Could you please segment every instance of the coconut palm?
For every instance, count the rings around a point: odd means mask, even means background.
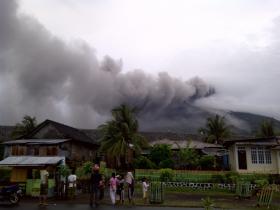
[[[202,128],[198,131],[201,133],[206,136],[206,141],[210,143],[223,143],[224,139],[229,137],[230,135],[230,130],[228,126],[227,126],[225,122],[224,117],[220,117],[219,115],[215,115],[215,117],[210,117],[207,119],[206,128]]]
[[[37,125],[37,122],[36,117],[32,117],[27,115],[26,114],[21,122],[22,123],[17,123],[15,128],[11,135],[12,135],[13,138],[18,138],[27,134],[33,130]]]
[[[260,128],[259,135],[257,136],[264,137],[271,137],[275,136],[275,130],[274,132],[273,122],[270,120],[264,120],[261,125]]]
[[[135,109],[132,109],[128,106],[123,104],[117,107],[112,110],[112,115],[113,119],[100,126],[99,128],[102,134],[101,141],[101,145],[100,150],[106,154],[109,158],[113,158],[116,160],[116,164],[119,166],[123,164],[130,164],[131,162],[127,158],[129,151],[133,151],[139,154],[142,149],[147,143],[144,137],[138,133],[138,122],[135,116]]]

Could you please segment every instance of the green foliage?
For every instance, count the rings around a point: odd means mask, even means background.
[[[193,148],[191,148],[188,146],[185,148],[183,148],[179,150],[179,166],[180,168],[195,169],[198,167],[199,163],[199,156],[198,152]]]
[[[174,176],[174,173],[172,169],[168,168],[163,168],[165,169],[160,169],[160,181],[166,181],[164,182],[168,181],[172,181]]]
[[[202,128],[198,131],[202,134],[205,135],[206,139],[207,142],[214,143],[220,143],[222,144],[224,139],[229,137],[230,135],[230,130],[228,126],[226,125],[224,117],[220,117],[219,115],[215,115],[214,119],[213,117],[212,119],[211,117],[207,119],[206,127],[204,128]]]
[[[236,184],[239,179],[240,181],[240,175],[236,172],[231,172],[231,171],[227,173],[226,172],[225,177],[227,179],[225,179],[227,183],[234,183]]]
[[[80,179],[88,179],[90,174],[91,174],[92,169],[93,165],[93,163],[89,161],[88,161],[84,163],[83,164],[83,165],[77,168],[75,174],[76,172],[76,174],[79,178]]]
[[[206,170],[213,169],[215,161],[215,157],[210,155],[203,155],[199,160],[199,164],[202,169]]]
[[[9,181],[9,180],[11,176],[11,172],[12,172],[11,168],[1,167],[0,170],[0,182],[3,181]]]
[[[32,131],[37,125],[37,122],[36,117],[32,117],[27,115],[26,114],[21,122],[22,123],[17,123],[15,128],[11,135],[12,135],[12,138],[17,138],[21,136],[25,135]]]
[[[258,179],[260,180],[255,180],[255,184],[258,185],[256,186],[261,188],[267,186],[269,183],[270,182],[266,179]]]
[[[134,168],[143,169],[152,169],[156,168],[156,166],[151,160],[144,156],[141,156],[137,157],[135,160],[134,158],[133,164]]]
[[[106,153],[109,157],[117,159],[119,167],[121,164],[121,158],[125,158],[129,149],[132,148],[138,155],[143,148],[147,146],[147,141],[143,136],[138,133],[138,122],[135,116],[135,109],[132,109],[126,105],[122,105],[117,107],[112,110],[112,115],[113,119],[98,127],[102,134],[100,151]]]
[[[172,153],[171,146],[166,144],[157,144],[152,147],[150,155],[150,160],[156,164],[158,167],[160,163],[160,162],[164,160],[171,159],[172,155]]]
[[[60,174],[61,175],[64,177],[68,177],[66,176],[70,175],[71,171],[69,167],[66,165],[59,165],[58,167],[58,171]]]
[[[259,132],[257,135],[259,137],[271,137],[275,136],[275,132],[273,124],[274,123],[270,120],[263,120],[263,121],[260,127]]]
[[[165,160],[164,160],[159,163],[159,167],[162,168],[173,168],[174,166],[174,161],[171,159],[167,159]]]
[[[214,209],[214,201],[209,197],[205,197],[207,198],[203,198],[201,199],[202,201],[203,206],[205,210],[210,210]]]

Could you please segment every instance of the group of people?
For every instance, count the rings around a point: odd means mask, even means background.
[[[111,201],[113,205],[120,204],[124,204],[125,196],[125,187],[127,190],[127,196],[129,203],[133,203],[134,186],[135,182],[132,172],[128,171],[126,175],[124,176],[113,173],[107,184],[109,187],[109,192]],[[99,168],[98,164],[95,164],[92,169],[90,181],[90,206],[93,206],[94,203],[96,207],[100,204],[99,203],[104,197],[104,192],[106,187],[106,183],[105,176],[99,173]],[[48,178],[49,174],[47,170],[45,169],[40,172],[41,177],[40,196],[40,205],[47,205],[48,185]],[[73,173],[67,177],[68,183],[68,192],[69,198],[74,198],[76,194],[76,188],[77,176]],[[145,178],[142,181],[143,198],[145,203],[147,202],[149,184]]]
[[[132,172],[127,172],[126,176],[125,177],[121,175],[117,175],[113,172],[108,184],[109,186],[109,192],[111,201],[113,205],[119,204],[123,204],[124,203],[125,193],[125,186],[127,186],[127,194],[129,202],[130,203],[134,202],[133,201],[134,187],[134,178]],[[90,206],[93,206],[93,202],[97,207],[99,205],[99,201],[103,199],[104,195],[104,191],[106,186],[105,177],[99,173],[99,167],[96,163],[92,170],[92,172],[90,182]]]

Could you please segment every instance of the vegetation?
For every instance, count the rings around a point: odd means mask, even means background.
[[[64,177],[68,177],[66,176],[70,175],[71,171],[69,167],[66,165],[59,165],[58,167],[58,171],[61,176]]]
[[[128,150],[133,150],[137,154],[141,153],[142,148],[147,145],[145,138],[138,133],[138,122],[135,116],[135,110],[126,105],[122,105],[117,107],[112,110],[112,115],[113,119],[102,125],[99,128],[102,134],[100,151],[106,153],[107,156],[112,158],[116,160],[116,166],[118,167],[122,166],[123,167],[133,163],[127,158]]]
[[[260,137],[271,137],[275,136],[275,133],[273,123],[271,120],[264,120],[261,125],[260,128],[259,132],[257,136]]]
[[[194,148],[190,148],[189,145],[185,148],[180,148],[179,153],[178,164],[179,168],[188,169],[194,169],[198,168],[199,164],[199,159],[200,157],[198,153]]]
[[[214,201],[209,197],[205,197],[207,198],[202,198],[202,200],[203,206],[205,210],[210,210],[214,209]]]
[[[163,168],[165,169],[160,169],[160,181],[165,181],[163,182],[171,181],[173,180],[174,174],[173,170],[169,168]]]
[[[202,134],[205,135],[206,139],[206,142],[213,143],[217,143],[222,144],[225,138],[228,138],[230,135],[230,130],[228,126],[227,126],[225,122],[224,117],[220,117],[219,115],[215,115],[215,117],[211,118],[211,117],[207,119],[206,127],[204,128],[202,128],[198,131]]]
[[[36,117],[32,117],[27,115],[26,114],[21,122],[22,123],[17,123],[15,128],[11,135],[12,135],[12,138],[18,138],[25,135],[29,133],[37,126],[37,122]]]
[[[171,146],[166,144],[162,144],[158,145],[154,145],[151,150],[150,156],[150,160],[157,166],[164,167],[167,165],[171,164],[173,160],[172,159],[172,153]]]
[[[143,169],[151,169],[156,168],[155,162],[154,164],[151,160],[144,156],[140,156],[138,157],[136,159],[135,158],[133,162],[133,166],[134,168]]]

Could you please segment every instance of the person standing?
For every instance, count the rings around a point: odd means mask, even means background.
[[[90,182],[90,206],[93,206],[93,203],[94,201],[96,208],[99,204],[98,199],[99,189],[99,185],[101,180],[102,180],[101,176],[99,172],[99,168],[98,164],[95,164],[92,170],[92,172]]]
[[[128,171],[130,172],[127,172],[126,178],[126,182],[128,186],[128,197],[129,203],[133,202],[134,186],[134,178],[132,172]]]
[[[143,196],[143,200],[145,204],[147,203],[148,193],[149,184],[147,183],[147,179],[145,178],[143,178],[142,184]]]
[[[48,186],[48,178],[49,174],[47,170],[46,169],[45,167],[44,169],[40,171],[40,195],[39,197],[40,201],[39,205],[47,205]]]
[[[68,186],[69,198],[71,199],[75,198],[76,194],[76,187],[77,177],[74,173],[74,169],[71,174],[68,177]]]
[[[105,183],[105,176],[103,175],[101,175],[101,180],[99,184],[99,193],[100,191],[99,196],[99,200],[102,200],[104,197]]]
[[[113,172],[109,182],[109,188],[111,201],[114,206],[116,202],[116,194],[117,184],[117,180],[115,176],[115,172],[114,174]]]

